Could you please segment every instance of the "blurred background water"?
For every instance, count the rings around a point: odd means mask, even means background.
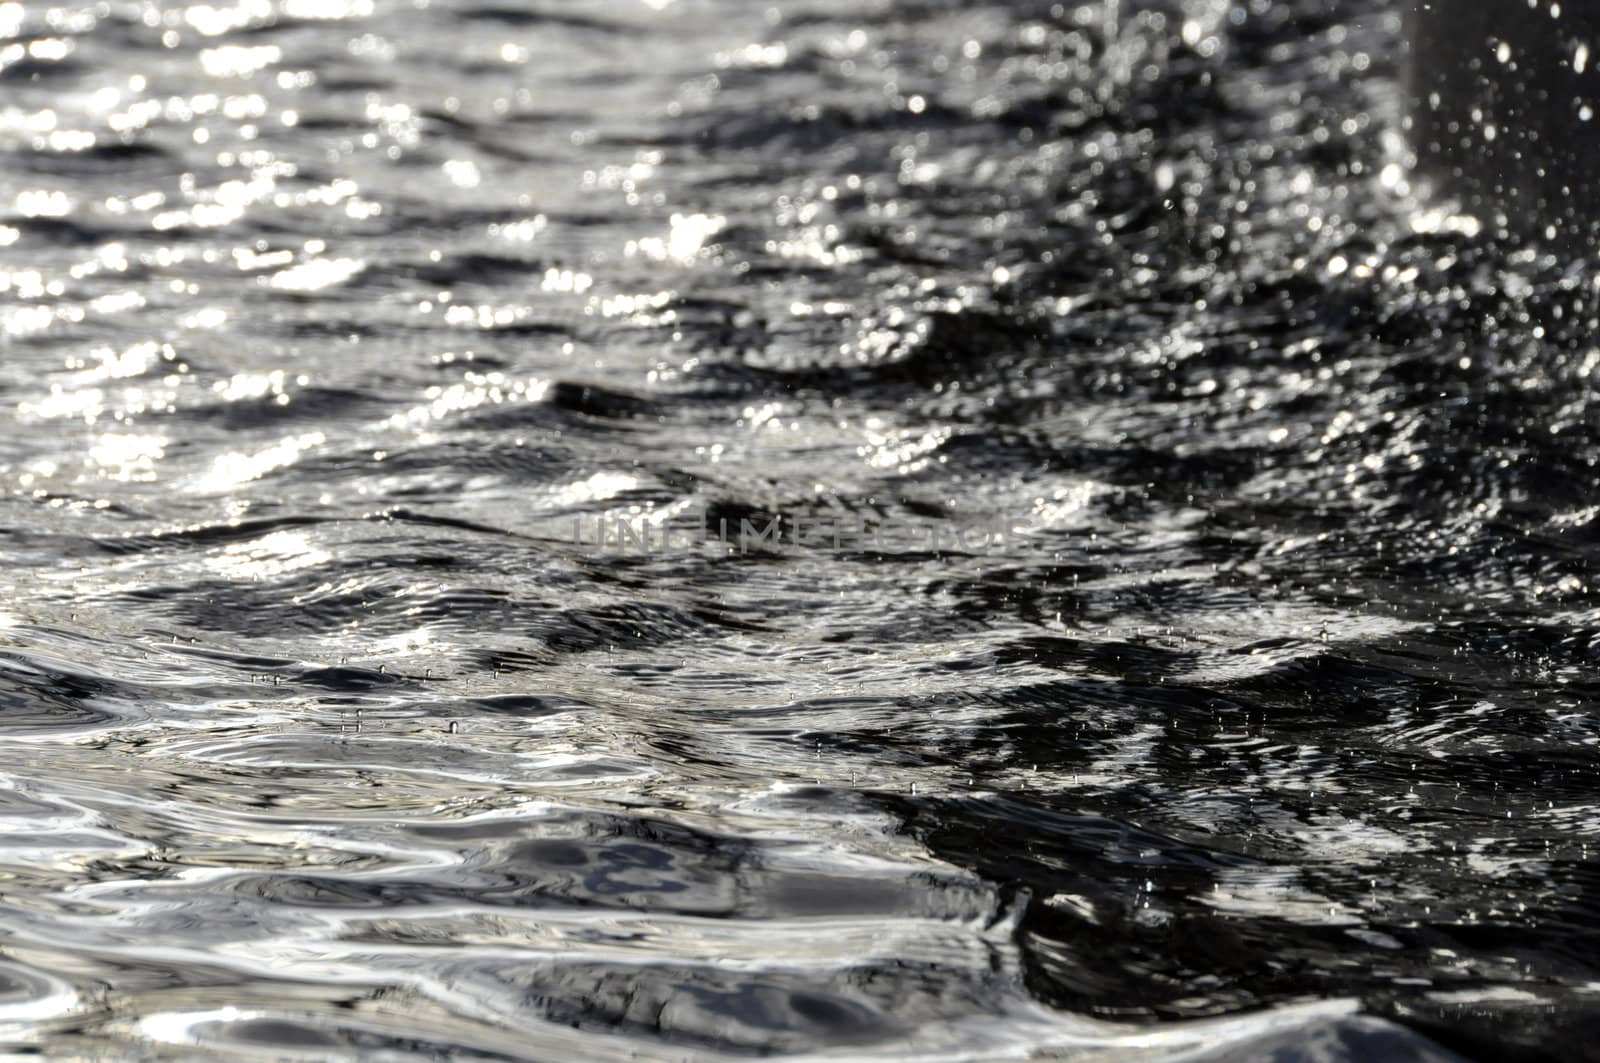
[[[1395,12],[1367,0],[1124,0],[1120,2],[390,0],[38,3],[0,2],[0,749],[0,1044],[57,1058],[967,1059],[1594,1058],[1600,1021],[1600,727],[1595,283],[1584,268],[1499,246],[1409,184],[1399,137]],[[655,553],[573,542],[572,521],[663,522],[698,513],[735,524],[767,514],[1008,533],[978,549],[703,543]]]

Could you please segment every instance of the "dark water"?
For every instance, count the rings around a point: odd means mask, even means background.
[[[1367,2],[956,3],[952,0],[678,0],[655,4],[245,0],[233,7],[0,3],[0,577],[6,588],[0,656],[0,1042],[57,1058],[971,1059],[1594,1058],[1600,1051],[1600,624],[1596,286],[1583,270],[1501,247],[1408,186],[1398,143],[1394,15]],[[947,536],[944,542],[687,542],[666,551],[574,541],[573,521],[763,524],[769,514]]]

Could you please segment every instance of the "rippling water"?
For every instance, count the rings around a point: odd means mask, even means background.
[[[845,1058],[1594,1058],[1600,1021],[1600,727],[1595,287],[1587,271],[1498,246],[1409,185],[1397,138],[1394,14],[1369,2],[827,0],[474,3],[469,0],[246,0],[230,5],[0,3],[0,582],[0,782],[0,1043],[57,1057],[711,1059],[774,1053]],[[728,542],[708,531],[770,516],[946,534],[946,542]],[[708,534],[660,551],[573,535],[685,520]]]

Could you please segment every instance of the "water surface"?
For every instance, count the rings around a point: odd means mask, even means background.
[[[953,0],[691,0],[618,4],[245,0],[232,7],[147,3],[0,4],[0,620],[0,1041],[57,1058],[949,1059],[1550,1058],[1593,1054],[1600,944],[1595,555],[1600,545],[1594,282],[1583,269],[1498,245],[1409,185],[1399,142],[1393,13],[1363,1],[956,4]],[[769,515],[1006,536],[975,546],[698,543],[660,552],[574,541],[573,522],[764,522]]]

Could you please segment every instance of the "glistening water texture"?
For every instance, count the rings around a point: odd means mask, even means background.
[[[1398,151],[1394,13],[1367,2],[829,0],[494,1],[244,0],[234,6],[0,3],[0,583],[0,1042],[60,1058],[900,1059],[1557,1058],[1600,1051],[1600,701],[1595,290],[1586,272],[1498,245],[1411,188]],[[709,541],[664,552],[573,542],[573,519],[651,523],[702,512],[711,526],[772,514],[1007,534],[979,547]]]

